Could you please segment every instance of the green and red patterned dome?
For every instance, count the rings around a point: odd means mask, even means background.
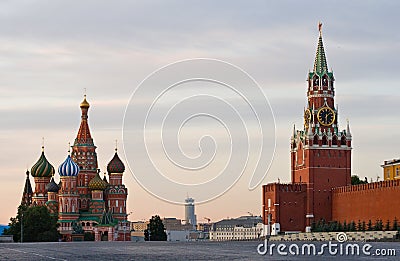
[[[49,163],[44,154],[44,147],[42,147],[42,153],[40,157],[36,163],[35,163],[31,169],[31,175],[34,177],[51,177],[54,175],[55,171],[53,166]]]
[[[97,173],[95,177],[91,179],[91,180],[88,185],[90,190],[102,190],[102,191],[106,189],[108,185],[105,181],[100,178],[99,173]]]
[[[122,173],[125,171],[125,167],[123,163],[119,157],[116,150],[114,157],[112,159],[107,166],[107,169],[108,173]]]

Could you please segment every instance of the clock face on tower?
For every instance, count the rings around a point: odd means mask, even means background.
[[[335,113],[331,108],[327,107],[323,107],[318,110],[317,117],[320,124],[324,126],[329,126],[334,123],[335,119]]]

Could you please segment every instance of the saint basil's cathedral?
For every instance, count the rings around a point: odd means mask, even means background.
[[[115,149],[115,153],[107,167],[109,178],[108,181],[105,174],[103,180],[99,174],[96,149],[90,131],[88,123],[88,111],[90,106],[85,97],[80,105],[81,113],[81,122],[77,136],[64,162],[59,165],[58,172],[61,181],[57,184],[54,179],[55,169],[46,158],[43,145],[41,156],[31,169],[31,173],[28,170],[21,204],[29,205],[47,206],[51,214],[58,216],[59,230],[63,240],[70,241],[74,239],[74,235],[84,232],[93,233],[96,241],[104,240],[111,241],[130,241],[129,228],[127,220],[126,202],[128,193],[122,179],[125,168]],[[35,187],[33,191],[29,177],[30,173],[34,179]]]

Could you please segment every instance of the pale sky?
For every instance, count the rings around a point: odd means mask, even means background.
[[[303,108],[306,103],[306,76],[313,65],[318,37],[317,23],[322,20],[324,44],[329,68],[333,69],[336,80],[336,102],[339,107],[339,120],[343,130],[347,117],[350,121],[353,138],[353,174],[374,179],[382,173],[380,165],[386,160],[400,157],[398,135],[399,126],[398,103],[400,95],[398,74],[400,55],[400,34],[398,30],[400,4],[395,1],[319,1],[252,1],[4,1],[0,1],[0,138],[1,142],[0,171],[2,179],[0,187],[0,224],[7,224],[20,202],[27,168],[31,168],[40,155],[42,137],[45,137],[46,156],[56,169],[67,156],[68,145],[76,136],[80,121],[80,104],[86,87],[90,104],[89,123],[97,149],[99,165],[102,171],[114,154],[114,139],[122,140],[122,119],[131,94],[143,79],[156,70],[168,64],[184,59],[204,57],[226,61],[242,68],[257,81],[270,101],[276,119],[276,153],[270,169],[262,184],[276,181],[279,177],[282,182],[290,180],[290,163],[289,144],[294,123],[301,129]],[[215,200],[195,206],[199,222],[208,217],[215,221],[223,218],[244,215],[248,213],[261,214],[261,186],[252,191],[247,188],[249,177],[243,176],[233,188]],[[144,190],[127,170],[123,179],[129,191],[128,212],[133,211],[130,220],[148,219],[156,213],[163,217],[184,218],[184,207],[159,200]],[[195,127],[192,134],[188,129],[187,137],[193,134],[196,143],[199,137]],[[127,163],[121,144],[119,155]]]

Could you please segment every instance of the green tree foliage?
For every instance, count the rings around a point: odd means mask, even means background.
[[[357,227],[357,231],[363,231],[363,227],[361,222],[362,221],[358,220]]]
[[[346,221],[344,221],[343,226],[343,231],[348,231],[348,226]]]
[[[367,181],[359,180],[361,179],[357,176],[359,175],[352,175],[351,178],[351,185],[356,185],[369,183]]]
[[[391,221],[387,220],[385,226],[385,231],[389,231],[390,229],[390,222]]]
[[[396,217],[393,222],[393,225],[392,230],[396,231],[397,229],[398,231],[398,221]]]
[[[313,222],[311,226],[313,232],[343,232],[368,231],[386,231],[391,229],[400,231],[400,227],[397,224],[397,220],[394,220],[393,227],[390,227],[390,223],[388,220],[384,226],[383,220],[378,220],[373,224],[370,219],[367,224],[365,221],[358,220],[358,222],[352,221],[348,223],[345,221],[342,223],[338,221],[331,221],[327,223],[322,219],[317,222],[318,223]]]
[[[23,225],[23,242],[43,242],[58,241],[59,237],[59,234],[57,230],[57,217],[51,216],[46,206],[36,206],[28,207],[24,205],[19,205],[17,215],[15,218],[10,218],[10,222],[9,224],[10,228],[4,231],[4,235],[13,235],[14,241],[19,243],[21,240],[21,218]]]
[[[351,221],[350,225],[349,223],[349,227],[348,231],[350,231],[351,232],[356,231],[356,225],[354,221]]]
[[[367,229],[368,231],[372,231],[373,229],[372,222],[373,221],[369,220],[367,225]]]
[[[148,241],[166,241],[167,239],[167,234],[166,234],[164,225],[161,219],[157,214],[150,219],[150,223],[147,226],[147,228],[144,233],[145,235],[145,240]]]
[[[382,231],[383,229],[383,224],[382,220],[376,220],[375,224],[373,229],[376,231]]]

